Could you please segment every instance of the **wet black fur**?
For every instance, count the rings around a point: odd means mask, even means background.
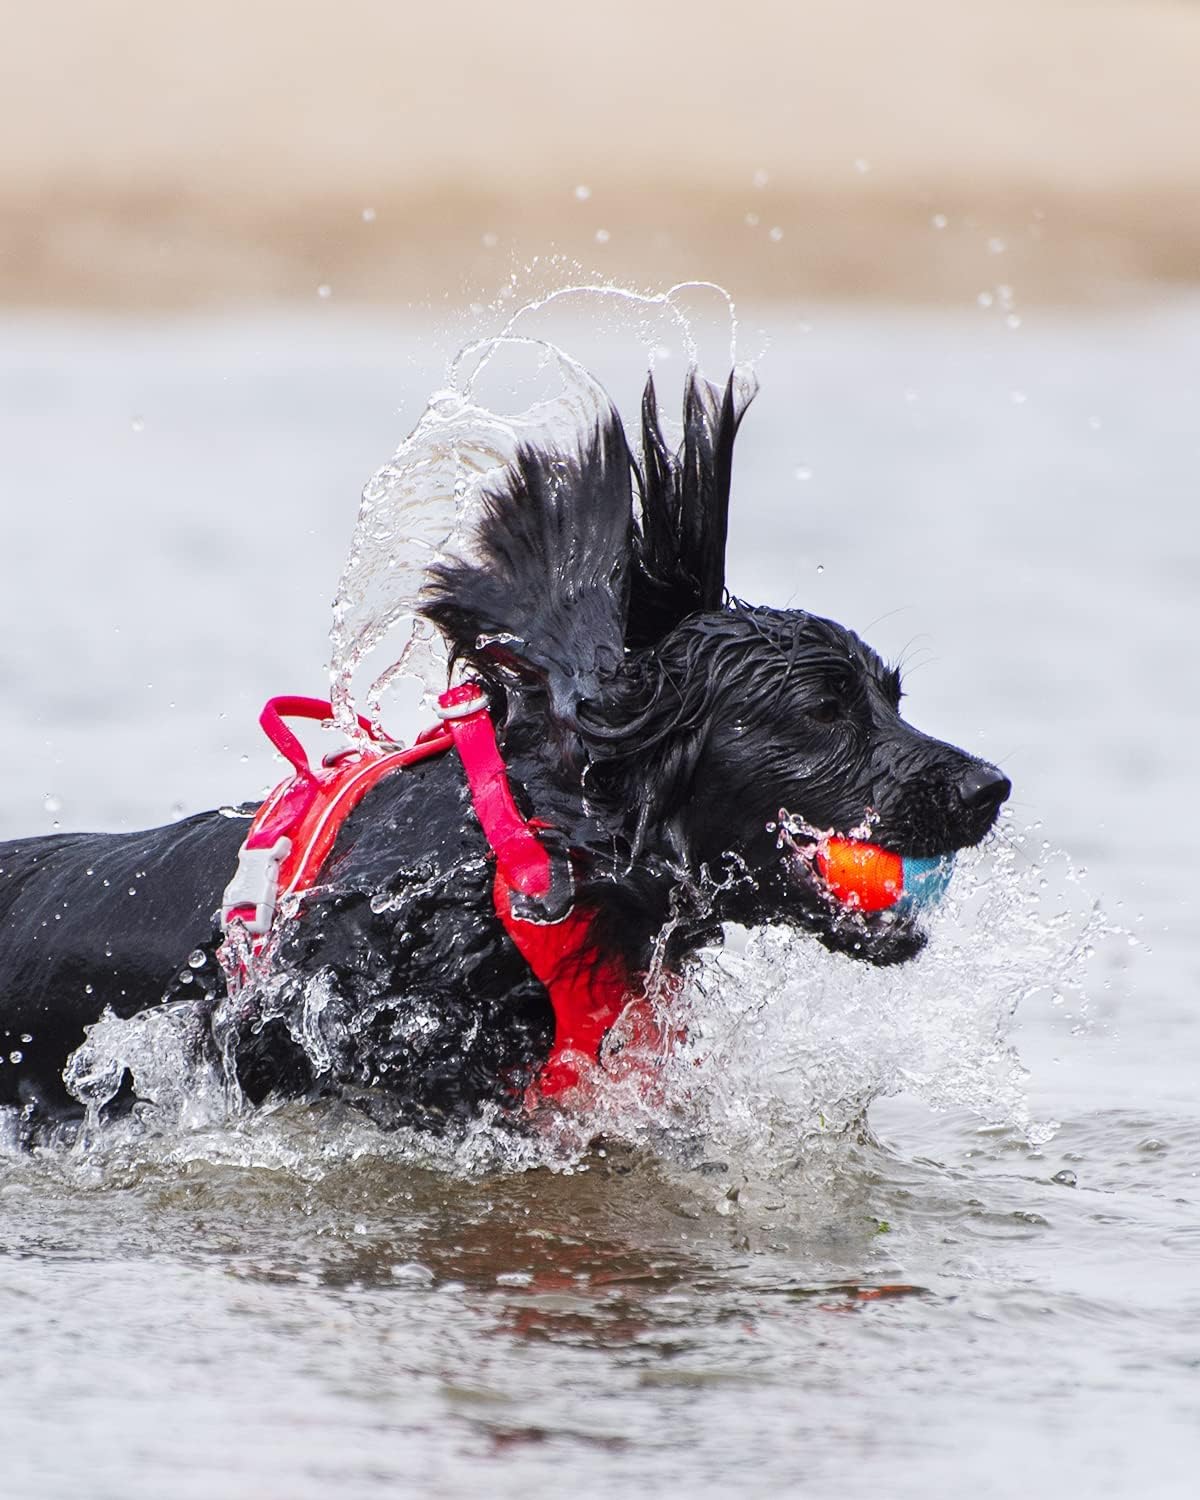
[[[795,857],[780,851],[774,826],[782,807],[818,828],[846,832],[872,818],[872,840],[908,855],[938,855],[978,842],[991,828],[1009,785],[995,768],[915,730],[899,716],[900,677],[847,628],[801,611],[755,607],[724,595],[724,563],[733,440],[750,395],[730,381],[723,391],[690,379],[684,405],[684,444],[673,454],[661,437],[652,382],[643,401],[642,465],[634,463],[615,412],[602,422],[579,454],[522,451],[504,488],[486,499],[471,555],[433,568],[424,605],[459,661],[488,686],[515,794],[525,812],[550,823],[576,869],[578,899],[596,911],[599,942],[641,971],[664,932],[670,965],[719,936],[722,922],[792,922],[832,948],[880,964],[917,954],[925,937],[913,919],[864,918],[834,907]],[[383,782],[350,818],[300,921],[285,924],[272,992],[229,1003],[216,963],[214,915],[247,821],[209,813],[141,835],[72,834],[0,844],[0,1103],[22,1105],[27,1122],[75,1107],[63,1086],[61,1068],[105,1006],[125,1017],[167,1001],[186,1002],[198,1053],[229,1055],[250,1098],[339,1092],[387,1120],[471,1113],[483,1102],[514,1103],[554,1037],[548,1001],[493,915],[490,860],[456,756],[448,755]]]

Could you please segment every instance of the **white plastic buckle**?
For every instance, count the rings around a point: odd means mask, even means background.
[[[488,698],[483,691],[479,690],[476,697],[464,702],[444,707],[440,703],[435,706],[435,714],[444,721],[462,719],[488,707]]]
[[[292,839],[281,835],[271,847],[247,848],[245,842],[239,851],[237,870],[223,893],[221,911],[221,927],[226,933],[236,912],[253,907],[254,913],[252,920],[240,919],[251,936],[263,936],[270,930],[277,902],[280,865],[292,849]]]

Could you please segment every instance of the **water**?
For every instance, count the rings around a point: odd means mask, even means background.
[[[424,688],[420,703],[429,711],[447,682],[448,652],[439,632],[419,615],[420,598],[431,563],[469,554],[484,495],[501,487],[522,446],[577,451],[606,420],[611,398],[586,368],[550,339],[535,332],[561,304],[583,304],[592,318],[625,327],[624,354],[633,370],[670,356],[672,338],[690,367],[701,354],[692,319],[704,315],[694,304],[715,301],[728,320],[729,351],[726,363],[736,364],[736,308],[726,292],[710,283],[685,283],[653,296],[600,285],[563,286],[507,312],[497,330],[468,342],[450,362],[447,386],[434,392],[397,452],[365,484],[347,560],[334,599],[331,633],[331,697],[337,723],[350,738],[358,738],[362,716],[380,725],[385,694],[409,678]],[[485,393],[500,375],[500,392],[490,405]],[[747,369],[745,400],[749,399],[754,377]],[[636,408],[631,408],[631,436],[636,432]]]
[[[215,1108],[168,1130],[114,1132],[87,1152],[0,1156],[0,1335],[12,1355],[0,1384],[0,1495],[226,1496],[580,1492],[590,1494],[1193,1495],[1200,1337],[1195,900],[1191,890],[1197,625],[1200,305],[1184,303],[1108,321],[1006,324],[983,309],[953,317],[823,311],[742,320],[745,353],[771,339],[737,455],[730,586],[744,596],[832,613],[909,662],[913,721],[1001,761],[1017,785],[1009,842],[958,872],[934,951],[904,973],[878,974],[764,937],[708,965],[691,1000],[710,1063],[667,1110],[614,1112],[591,1151],[576,1123],[503,1152],[489,1132],[456,1147],[390,1136],[332,1108],[227,1119]],[[0,344],[0,471],[6,546],[2,673],[14,754],[0,798],[0,833],[143,824],[255,794],[279,774],[253,723],[266,695],[324,687],[329,611],[355,521],[358,488],[416,419],[464,329],[317,319],[142,326],[7,320]],[[563,316],[552,332],[631,408],[638,381],[625,335]],[[1077,957],[1094,900],[1117,932]],[[656,358],[663,398],[683,377],[679,349]]]

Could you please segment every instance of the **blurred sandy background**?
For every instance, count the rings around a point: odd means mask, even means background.
[[[718,278],[748,297],[871,296],[956,302],[994,284],[1018,284],[1023,301],[1091,302],[1200,279],[1200,5],[1193,0],[793,0],[793,4],[616,0],[596,7],[528,0],[514,7],[459,0],[452,7],[346,0],[332,6],[264,0],[44,0],[32,6],[4,0],[0,77],[0,302],[12,306],[99,306],[136,310],[314,298],[435,303],[492,294],[510,272],[557,253],[592,271],[654,285],[693,276]]]

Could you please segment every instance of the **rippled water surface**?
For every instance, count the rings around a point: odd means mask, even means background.
[[[1193,1496],[1200,1453],[1200,1038],[1193,847],[1200,558],[1200,306],[1184,304],[1087,323],[814,310],[742,321],[763,388],[739,439],[729,583],[738,595],[831,613],[909,664],[908,713],[921,726],[1001,761],[1017,787],[1003,839],[961,871],[929,952],[907,970],[878,973],[762,934],[704,962],[690,994],[702,1064],[668,1111],[610,1102],[598,1122],[553,1121],[516,1143],[485,1133],[455,1146],[386,1135],[333,1106],[109,1131],[84,1150],[0,1151],[0,1495],[13,1497],[534,1494]],[[267,694],[324,688],[329,608],[355,522],[358,490],[414,422],[464,331],[335,315],[324,318],[142,326],[7,320],[0,338],[0,494],[5,536],[0,678],[9,712],[0,837],[65,827],[136,827],[258,793],[277,776],[253,723]],[[562,316],[549,330],[630,405],[643,369],[624,331]],[[683,377],[676,351],[658,357],[660,390]]]

